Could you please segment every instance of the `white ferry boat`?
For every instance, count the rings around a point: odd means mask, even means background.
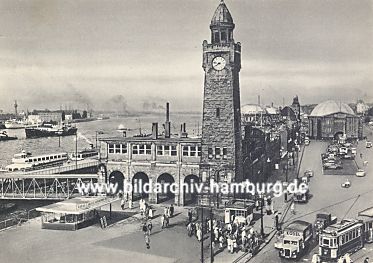
[[[15,154],[12,160],[12,164],[5,166],[6,170],[11,172],[18,171],[23,171],[44,168],[50,166],[52,166],[63,163],[63,162],[68,160],[68,154],[65,152],[61,153],[47,154],[42,155],[34,156],[30,153],[25,151],[20,152],[22,153]]]

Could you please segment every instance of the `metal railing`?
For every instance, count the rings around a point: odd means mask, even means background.
[[[8,219],[1,221],[0,222],[0,231],[14,226],[19,226],[23,223],[28,222],[29,220],[40,216],[42,214],[39,212],[35,210],[37,209],[30,209],[32,210],[24,211],[23,211],[19,214]]]

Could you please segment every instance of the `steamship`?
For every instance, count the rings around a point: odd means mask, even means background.
[[[67,136],[72,135],[76,135],[77,131],[77,128],[67,124],[64,124],[61,126],[46,123],[39,127],[29,128],[25,128],[26,138],[35,138],[48,137]]]

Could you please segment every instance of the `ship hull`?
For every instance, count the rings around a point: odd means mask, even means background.
[[[26,138],[33,138],[50,137],[67,136],[76,135],[77,131],[77,128],[73,127],[62,131],[54,131],[44,130],[36,128],[25,128]]]

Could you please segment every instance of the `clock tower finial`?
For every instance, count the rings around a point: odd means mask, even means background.
[[[211,42],[214,43],[225,43],[234,42],[233,37],[233,32],[235,25],[234,25],[232,17],[226,5],[223,0],[221,0],[220,4],[219,5],[215,11],[210,24],[211,34]]]

